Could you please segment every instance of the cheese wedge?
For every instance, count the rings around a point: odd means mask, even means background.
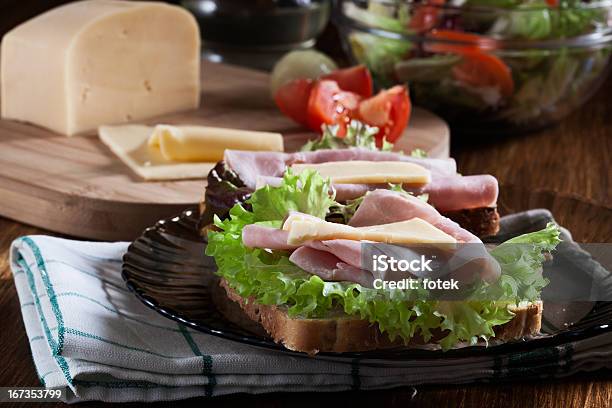
[[[425,221],[419,218],[414,218],[401,222],[358,228],[297,215],[291,216],[285,221],[283,228],[289,232],[287,242],[291,245],[298,245],[310,240],[319,240],[342,239],[361,241],[369,241],[393,244],[429,244],[454,247],[457,242],[454,238]]]
[[[194,17],[183,8],[160,2],[105,0],[88,0],[69,3],[44,13],[16,27],[3,37],[1,52],[1,112],[2,118],[29,122],[66,135],[95,132],[98,126],[130,122],[173,112],[198,108],[200,99],[200,38],[198,25]]]
[[[306,170],[316,170],[322,177],[331,179],[332,183],[339,184],[369,184],[386,183],[420,185],[426,184],[431,181],[431,174],[429,170],[419,165],[413,163],[394,161],[339,161],[335,162],[330,162],[314,164],[302,163],[292,165],[291,168],[294,173],[298,174]]]
[[[169,161],[194,162],[216,162],[222,160],[225,149],[260,151],[283,151],[283,138],[280,133],[262,132],[199,126],[184,126],[156,125],[150,137],[148,143],[150,147],[159,149],[163,158]]]

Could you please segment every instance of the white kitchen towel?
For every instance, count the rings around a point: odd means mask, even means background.
[[[99,400],[111,402],[173,400],[199,396],[282,391],[339,391],[355,389],[369,390],[428,383],[456,383],[530,376],[551,377],[567,375],[578,370],[591,370],[612,364],[612,334],[603,334],[595,338],[529,352],[501,355],[484,354],[480,357],[402,361],[400,365],[377,367],[355,360],[348,362],[333,362],[265,350],[194,331],[163,317],[145,306],[126,288],[121,277],[121,259],[129,243],[97,243],[67,240],[45,236],[25,236],[14,241],[10,253],[12,269],[35,365],[42,384],[50,388],[65,388],[68,402]],[[540,213],[522,215],[520,222],[525,225],[542,218]],[[510,231],[514,222],[505,222]]]

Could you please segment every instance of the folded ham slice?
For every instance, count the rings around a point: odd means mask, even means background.
[[[369,272],[357,267],[344,263],[332,253],[303,246],[294,251],[290,257],[290,261],[302,269],[327,281],[345,281],[354,282],[366,287],[373,287],[373,276]]]
[[[385,224],[403,221],[418,217],[426,221],[455,238],[459,242],[464,244],[454,253],[448,255],[444,273],[462,282],[471,282],[478,276],[489,283],[498,279],[501,272],[500,266],[489,254],[481,240],[441,214],[432,206],[417,198],[388,190],[375,190],[367,195],[349,223],[352,227],[360,227]],[[358,283],[369,287],[374,279],[397,280],[400,276],[382,274],[369,270],[368,266],[362,264],[362,242],[344,239],[318,240],[309,241],[298,247],[287,244],[288,231],[256,225],[247,225],[243,230],[242,239],[245,246],[282,250],[294,250],[290,258],[293,263],[308,272],[330,281],[346,280]],[[398,247],[395,251],[417,253],[421,249]],[[433,248],[426,248],[422,251],[438,251]],[[441,275],[432,276],[424,275],[419,277],[437,277]],[[444,257],[438,254],[439,260]],[[312,216],[302,214],[307,218]]]
[[[420,188],[404,188],[415,195],[428,194],[428,202],[441,211],[450,211],[495,206],[498,198],[498,183],[494,176],[482,175],[462,176],[457,175],[453,176],[435,176],[430,183]],[[333,184],[332,189],[336,194],[336,201],[344,201],[361,197],[369,191],[386,188],[386,185],[372,184]],[[265,185],[278,186],[282,183],[282,177],[260,176],[256,180],[256,189]]]
[[[454,211],[464,209],[469,209],[495,206],[498,198],[498,183],[496,178],[490,175],[474,175],[470,176],[453,176],[437,177],[433,178],[431,183],[418,190],[411,190],[416,194],[423,193],[427,193],[429,197],[428,202],[437,209],[441,211]]]
[[[353,149],[334,149],[309,152],[284,153],[280,152],[261,152],[226,150],[224,156],[225,163],[237,174],[247,187],[255,190],[258,176],[281,177],[287,168],[295,163],[319,163],[339,161],[361,160],[372,161],[403,161],[418,164],[431,171],[432,177],[441,176],[450,176],[456,174],[456,164],[454,159],[441,159],[419,158],[403,155],[399,153],[372,151],[365,149],[355,148]]]
[[[245,246],[251,248],[265,248],[279,250],[292,250],[298,248],[298,246],[287,244],[288,232],[280,229],[253,224],[245,226],[242,231],[242,241]]]
[[[385,224],[407,220],[418,217],[428,222],[441,230],[454,237],[457,241],[467,243],[472,242],[481,243],[480,239],[451,220],[443,216],[432,206],[420,199],[415,197],[388,190],[379,189],[371,192],[366,196],[351,219],[349,225],[356,227]]]

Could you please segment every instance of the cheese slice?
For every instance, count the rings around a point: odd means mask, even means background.
[[[339,184],[366,184],[387,183],[421,185],[431,182],[431,175],[429,170],[419,165],[413,163],[396,161],[338,161],[336,162],[330,162],[314,164],[304,163],[293,164],[291,167],[294,173],[298,174],[306,170],[316,170],[322,177],[331,179],[332,183]]]
[[[16,27],[3,37],[1,52],[1,118],[26,121],[66,135],[95,132],[98,126],[130,122],[173,112],[198,108],[200,99],[200,38],[198,25],[194,17],[183,8],[159,2],[108,0],[87,0],[67,4],[44,13]]]
[[[342,239],[361,241],[369,241],[393,244],[429,244],[454,247],[457,242],[454,238],[425,221],[419,218],[415,218],[405,221],[387,224],[358,228],[297,215],[291,216],[285,221],[283,228],[289,232],[287,242],[291,245],[298,245],[310,240],[319,240]]]
[[[165,159],[169,161],[202,162],[216,162],[222,160],[225,149],[260,151],[283,151],[283,139],[281,133],[262,132],[199,126],[182,126],[158,125],[154,128],[148,143],[150,147],[157,148]]]
[[[146,180],[170,180],[204,178],[216,163],[210,162],[188,162],[184,163],[167,161],[162,155],[159,149],[149,147],[147,142],[153,130],[152,126],[136,125],[125,125],[121,126],[103,126],[99,128],[99,136],[102,142],[126,165],[136,174]]]

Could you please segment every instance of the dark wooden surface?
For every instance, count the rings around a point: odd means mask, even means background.
[[[590,102],[559,125],[528,136],[500,139],[493,133],[487,141],[475,141],[457,138],[453,140],[453,156],[457,158],[460,171],[465,174],[488,173],[495,174],[502,183],[533,189],[551,190],[592,202],[595,206],[612,207],[612,105],[609,97],[612,93],[612,80],[609,80]],[[409,405],[439,407],[443,406],[482,407],[510,406],[517,407],[541,406],[546,407],[576,406],[602,407],[612,405],[612,371],[599,371],[562,380],[537,382],[418,387],[416,397],[412,388],[373,392],[353,392],[330,394],[272,394],[256,396],[244,395],[216,398],[209,401],[196,400],[186,401],[188,405],[251,407],[309,407],[325,405],[362,405],[405,407]],[[8,247],[14,238],[27,234],[46,233],[41,230],[8,220],[0,218],[0,333],[0,386],[38,386],[20,311],[19,305],[8,264]],[[0,0],[0,33],[18,22],[59,1],[19,0]],[[81,406],[105,406],[99,403],[85,403]],[[160,403],[156,406],[176,405]]]

